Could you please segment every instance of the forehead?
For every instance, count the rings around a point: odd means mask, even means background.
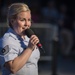
[[[22,12],[21,11],[18,15],[17,13],[17,18],[31,18],[31,15],[30,11],[26,11]]]

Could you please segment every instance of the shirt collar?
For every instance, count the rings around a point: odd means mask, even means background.
[[[9,28],[7,32],[11,35],[9,36],[11,36],[16,40],[22,38],[11,28]]]
[[[12,36],[15,40],[20,39],[18,40],[23,40],[20,35],[19,35],[11,28],[9,28],[7,32],[11,34],[9,35]],[[24,41],[28,41],[29,39],[25,34],[25,38]]]

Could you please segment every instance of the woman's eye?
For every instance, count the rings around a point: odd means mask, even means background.
[[[31,21],[31,19],[28,19],[28,21]]]
[[[26,21],[26,20],[27,19],[20,19],[20,21]],[[31,19],[28,19],[27,21],[30,21],[31,23]]]
[[[19,21],[24,21],[24,19],[23,19]]]

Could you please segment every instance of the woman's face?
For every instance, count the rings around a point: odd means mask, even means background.
[[[13,28],[17,34],[22,35],[20,36],[24,35],[26,29],[29,28],[30,28],[31,24],[31,15],[30,11],[26,11],[28,12],[22,12],[18,14],[16,19],[14,19],[12,23],[13,27]]]

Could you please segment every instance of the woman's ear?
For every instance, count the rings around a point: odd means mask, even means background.
[[[11,25],[14,25],[14,19],[11,19],[10,21]]]

